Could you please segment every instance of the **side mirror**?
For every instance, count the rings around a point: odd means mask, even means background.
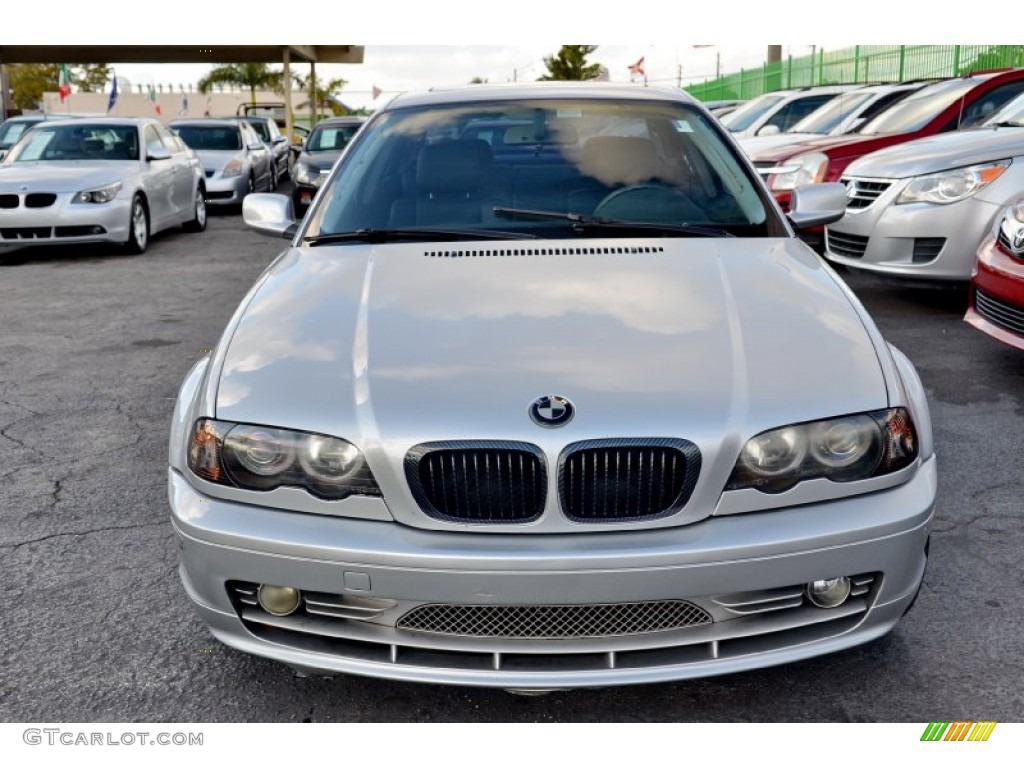
[[[298,227],[291,198],[291,196],[266,193],[254,193],[246,196],[243,200],[242,212],[244,223],[263,235],[289,239],[293,237]]]
[[[756,133],[757,136],[769,136],[781,134],[780,128],[776,125],[768,124],[761,127]]]
[[[153,161],[167,160],[171,159],[172,155],[170,151],[164,147],[155,147],[147,149],[146,160]]]
[[[287,140],[285,136],[278,134],[273,139],[273,144],[279,144],[283,143]]]
[[[262,142],[257,143],[251,143],[246,146],[250,150],[259,150],[265,148]]]
[[[793,189],[791,207],[788,217],[793,226],[798,230],[835,223],[845,215],[848,197],[845,185],[837,182],[803,185]]]

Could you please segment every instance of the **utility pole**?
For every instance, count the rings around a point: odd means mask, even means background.
[[[681,83],[682,79],[682,65],[678,63],[677,68],[677,89],[682,87]]]

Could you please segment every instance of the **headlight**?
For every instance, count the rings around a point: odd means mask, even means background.
[[[827,156],[821,153],[812,153],[795,157],[785,162],[785,166],[797,165],[796,169],[791,172],[772,176],[770,180],[770,188],[775,191],[782,191],[791,190],[800,185],[822,183],[828,169],[829,160]]]
[[[947,204],[957,202],[975,194],[1000,176],[1011,163],[1008,159],[999,162],[956,169],[912,179],[896,200],[896,204],[923,202],[938,204]]]
[[[244,164],[241,160],[236,158],[229,161],[225,166],[222,172],[222,177],[232,177],[241,175],[244,168]]]
[[[194,426],[188,449],[188,467],[197,476],[214,483],[254,490],[268,491],[282,486],[299,487],[316,496],[328,499],[341,499],[353,494],[379,496],[380,491],[360,450],[348,441],[329,436],[256,425],[238,424],[201,418]]]
[[[76,194],[72,200],[73,203],[107,203],[114,199],[121,190],[123,186],[121,182],[116,182],[98,188],[82,191]]]
[[[296,166],[296,180],[301,183],[309,185],[319,185],[321,181],[320,169],[302,162]]]
[[[908,466],[918,456],[916,434],[908,413],[904,408],[898,408],[783,427],[762,433],[750,439],[743,448],[725,490],[751,488],[767,493],[779,493],[790,489],[803,480],[824,478],[837,482],[847,482],[890,473]]]

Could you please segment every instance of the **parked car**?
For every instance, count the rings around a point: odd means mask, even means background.
[[[768,135],[742,137],[738,140],[742,149],[752,157],[763,151],[829,135],[840,135],[852,132],[899,101],[924,87],[926,83],[918,81],[912,83],[869,85],[839,94],[782,133]]]
[[[130,253],[144,253],[152,234],[181,224],[189,231],[202,231],[206,225],[205,182],[198,157],[157,120],[136,118],[102,118],[58,121],[37,124],[15,144],[0,165],[0,242],[34,245],[106,242],[121,244]]]
[[[32,114],[30,115],[21,115],[9,118],[0,125],[0,160],[2,160],[6,153],[21,136],[31,127],[47,120],[62,119],[69,119],[71,115]]]
[[[242,208],[247,224],[291,241],[243,300],[216,348],[186,375],[171,423],[169,485],[171,519],[180,539],[184,591],[218,640],[302,669],[439,683],[541,689],[653,682],[739,671],[823,654],[872,640],[894,628],[921,586],[936,488],[936,468],[925,392],[909,360],[884,341],[863,307],[791,230],[841,217],[845,199],[839,184],[800,189],[788,222],[717,120],[679,89],[587,82],[441,89],[397,96],[371,118],[333,169],[301,223],[283,195],[250,195]],[[481,140],[458,138],[470,122],[529,120],[498,152]]]
[[[365,121],[362,117],[337,117],[320,121],[312,130],[304,143],[303,150],[293,166],[293,187],[292,198],[295,211],[300,213],[304,212],[343,151]]]
[[[966,322],[997,340],[1024,351],[1024,197],[1020,197],[1006,208],[994,227],[994,231],[983,240],[977,252],[976,268],[972,277],[968,310],[964,318]]]
[[[1024,91],[1024,68],[1005,71],[978,73],[929,85],[911,95],[865,124],[854,134],[823,137],[760,152],[752,156],[755,165],[764,170],[775,168],[784,169],[767,175],[768,184],[784,209],[788,206],[791,190],[800,185],[837,181],[852,162],[875,151],[920,138],[976,126]]]
[[[833,262],[860,269],[895,276],[967,282],[972,275],[978,243],[992,229],[1003,209],[1024,191],[1024,93],[976,129],[943,134],[897,145],[866,156],[848,166],[844,175],[849,200],[845,218],[827,228],[825,256]]]
[[[245,196],[255,191],[272,189],[271,154],[260,138],[247,122],[230,119],[201,118],[197,119],[172,121],[169,125],[189,147],[196,151],[205,170],[208,205],[240,205]]]
[[[721,118],[721,122],[737,138],[751,136],[764,136],[777,134],[786,131],[802,119],[830,101],[837,95],[858,87],[857,85],[838,85],[775,91],[753,99]]]
[[[287,137],[282,134],[273,118],[252,115],[235,119],[246,121],[254,130],[270,153],[272,158],[271,191],[276,190],[281,179],[287,177],[290,171],[290,145]]]

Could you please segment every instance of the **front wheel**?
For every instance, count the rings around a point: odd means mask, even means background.
[[[192,232],[201,232],[205,230],[207,225],[207,213],[204,190],[200,187],[197,187],[195,195],[194,208],[194,215],[192,219],[184,224],[185,231]]]
[[[269,186],[269,192],[275,192],[278,187],[278,178],[276,162],[272,160],[269,170],[270,179]]]
[[[149,235],[149,225],[148,212],[141,196],[137,195],[133,198],[131,208],[129,234],[124,249],[131,254],[143,254],[148,247]]]

